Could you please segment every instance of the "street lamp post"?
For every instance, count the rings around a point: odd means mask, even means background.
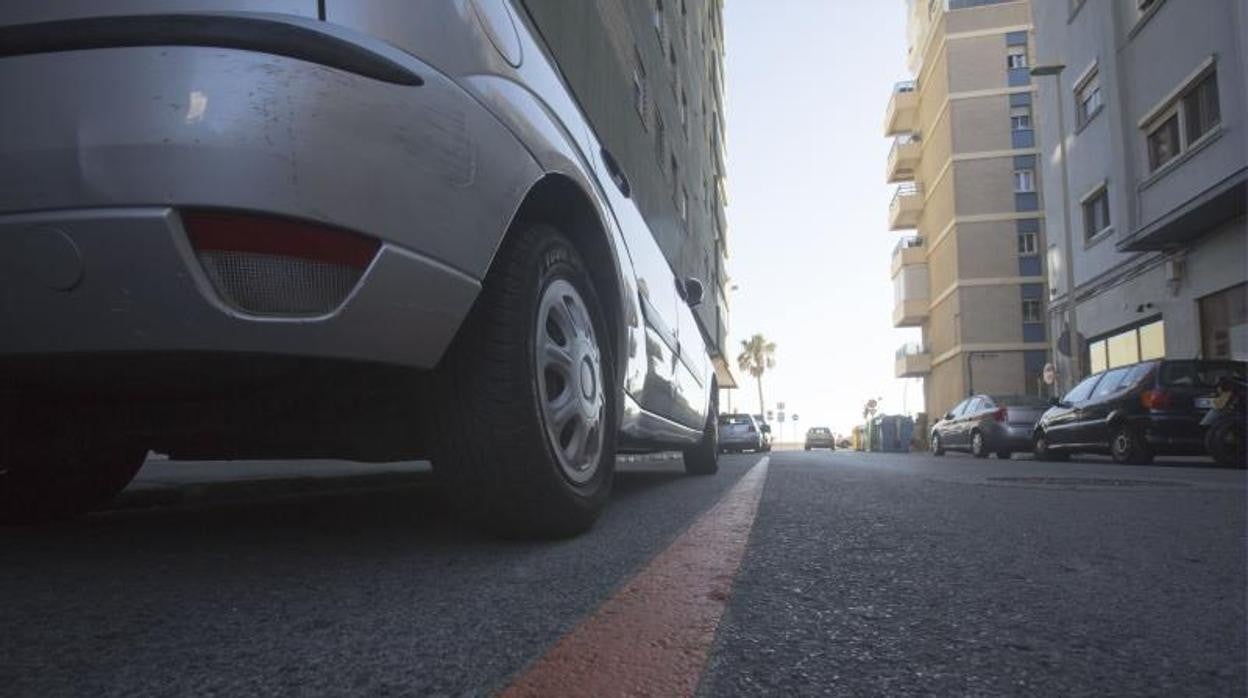
[[[1060,163],[1061,201],[1063,228],[1063,272],[1066,295],[1066,318],[1070,367],[1066,381],[1067,391],[1081,378],[1082,354],[1079,339],[1075,293],[1073,238],[1070,214],[1069,182],[1064,114],[1063,93],[1060,76],[1065,68],[1063,64],[1036,65],[1029,72],[1034,77],[1053,77],[1056,92],[1057,124],[1059,132],[1058,147]],[[1059,336],[1052,336],[1052,353],[1055,359],[1059,352]]]

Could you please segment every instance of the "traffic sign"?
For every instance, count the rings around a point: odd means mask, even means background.
[[[777,418],[779,422],[784,422],[785,420],[785,412],[781,411],[777,413]]]
[[[1045,364],[1042,375],[1044,383],[1047,385],[1053,385],[1056,378],[1056,369],[1053,363],[1051,362]]]

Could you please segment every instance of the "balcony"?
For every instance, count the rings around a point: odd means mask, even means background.
[[[907,182],[898,186],[889,208],[889,224],[890,230],[897,230],[913,228],[917,226],[922,213],[924,200],[922,188],[914,182]]]
[[[896,277],[904,266],[922,265],[926,263],[926,249],[924,245],[924,238],[915,236],[902,238],[895,247],[892,254],[891,276]]]
[[[895,377],[900,378],[922,377],[928,375],[931,371],[931,354],[921,344],[911,342],[904,345],[897,350],[895,362]]]
[[[895,327],[912,327],[922,325],[929,316],[930,294],[929,267],[926,263],[901,265],[899,270],[893,275],[894,299],[893,323]]]
[[[904,133],[916,131],[918,126],[918,98],[917,83],[912,80],[896,83],[888,104],[886,111],[884,128],[885,136],[894,136]]]
[[[886,170],[886,179],[888,183],[895,183],[905,181],[911,181],[915,179],[915,171],[919,164],[921,149],[921,138],[916,134],[909,134],[896,137],[888,156]]]

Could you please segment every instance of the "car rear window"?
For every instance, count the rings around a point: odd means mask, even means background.
[[[746,425],[751,424],[751,420],[749,416],[745,415],[721,415],[719,418],[719,425]]]
[[[1193,361],[1167,361],[1162,363],[1160,373],[1161,384],[1168,387],[1189,387],[1214,388],[1221,379],[1231,376],[1243,379],[1245,374],[1244,363],[1234,362]]]
[[[825,428],[813,428],[809,430],[810,435],[825,436],[830,434],[829,430]]]

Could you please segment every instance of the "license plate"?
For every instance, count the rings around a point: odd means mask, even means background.
[[[1214,399],[1211,397],[1199,397],[1194,399],[1194,407],[1201,409],[1211,409],[1214,405]]]

